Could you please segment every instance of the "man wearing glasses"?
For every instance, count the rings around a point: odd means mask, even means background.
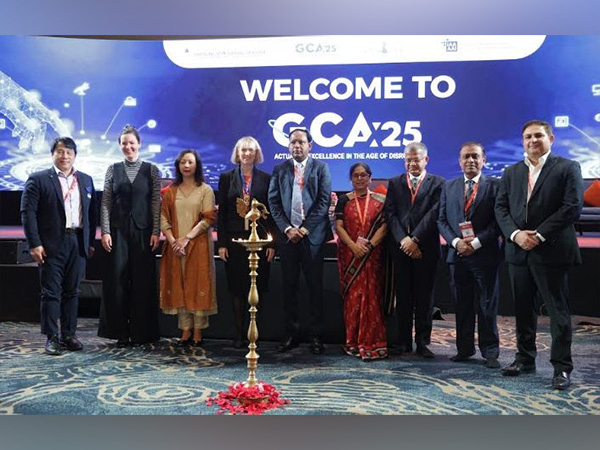
[[[404,154],[406,173],[390,179],[385,206],[385,210],[391,235],[391,250],[395,264],[396,310],[398,325],[398,352],[401,354],[413,352],[413,316],[414,319],[416,351],[422,358],[431,359],[436,356],[428,347],[432,329],[433,291],[438,261],[440,257],[440,240],[437,227],[440,194],[444,183],[444,178],[427,173],[425,169],[429,160],[427,147],[423,143],[413,142],[406,146]]]

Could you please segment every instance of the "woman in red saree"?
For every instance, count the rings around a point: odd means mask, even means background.
[[[371,168],[365,163],[355,163],[349,171],[354,191],[340,196],[336,209],[336,226],[338,238],[338,262],[343,303],[343,312],[346,331],[344,350],[347,354],[361,358],[365,361],[387,357],[387,343],[383,304],[386,271],[383,241],[387,231],[383,210],[385,196],[373,192],[368,189],[371,179]]]

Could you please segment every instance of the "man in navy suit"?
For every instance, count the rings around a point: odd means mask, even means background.
[[[546,121],[535,120],[525,123],[522,129],[522,140],[526,158],[504,170],[495,206],[496,218],[506,240],[505,254],[516,311],[517,352],[514,362],[502,370],[503,375],[512,376],[535,371],[537,314],[534,301],[538,295],[545,304],[550,318],[552,342],[550,360],[554,368],[552,384],[554,389],[565,390],[571,386],[570,375],[573,369],[571,353],[572,331],[568,291],[568,271],[571,265],[582,263],[574,226],[582,207],[583,181],[579,163],[558,156],[550,151],[555,138],[550,125]]]
[[[282,267],[286,338],[277,349],[282,353],[299,345],[300,333],[297,292],[300,272],[303,272],[309,289],[310,309],[310,329],[311,349],[314,354],[321,354],[324,350],[322,341],[323,327],[323,248],[325,243],[332,239],[328,213],[330,203],[331,179],[327,164],[309,157],[313,141],[310,131],[303,129],[296,129],[289,136],[289,148],[292,158],[274,168],[268,192],[268,201],[271,214],[281,235],[278,240]]]
[[[76,143],[70,137],[59,137],[52,143],[51,152],[54,164],[52,168],[31,174],[26,183],[21,202],[21,217],[31,256],[39,264],[41,288],[41,332],[47,336],[45,352],[50,355],[60,355],[63,347],[71,351],[81,350],[83,346],[76,336],[78,302],[80,290],[80,282],[85,274],[85,258],[93,255],[94,250],[93,245],[96,228],[94,187],[91,177],[73,168],[77,153]],[[60,340],[59,337],[59,318],[60,320]]]
[[[399,353],[412,353],[412,332],[414,315],[416,352],[424,358],[435,358],[434,354],[428,347],[432,330],[433,290],[440,252],[440,241],[437,225],[440,194],[445,179],[438,176],[427,173],[425,169],[429,159],[427,147],[423,143],[413,142],[406,146],[404,154],[406,173],[390,179],[385,205],[385,210],[391,235],[390,244],[395,266],[396,312],[398,323]]]
[[[499,368],[499,339],[497,325],[498,293],[498,270],[501,257],[499,242],[500,231],[495,219],[494,205],[499,183],[498,179],[485,177],[481,171],[486,161],[485,149],[481,143],[467,142],[461,146],[459,154],[459,164],[463,173],[460,177],[446,182],[441,194],[438,223],[438,228],[448,245],[447,262],[449,266],[451,289],[456,308],[457,354],[449,359],[456,362],[466,361],[475,354],[475,319],[477,315],[478,342],[482,357],[486,359],[486,368]]]

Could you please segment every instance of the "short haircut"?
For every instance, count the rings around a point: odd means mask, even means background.
[[[290,132],[289,136],[290,140],[293,133],[299,131],[305,133],[307,138],[308,143],[312,143],[313,142],[313,138],[311,134],[308,129],[304,128],[297,128]]]
[[[135,136],[138,143],[141,143],[141,141],[139,133],[136,127],[128,124],[123,127],[123,128],[120,133],[118,139],[118,143],[121,144],[121,137],[124,135],[128,134],[132,134]]]
[[[237,141],[233,149],[230,159],[232,163],[237,164],[241,164],[239,156],[239,150],[243,148],[255,148],[256,152],[255,164],[260,164],[264,162],[264,157],[259,143],[254,137],[250,136],[244,136]]]
[[[422,151],[423,155],[426,156],[428,155],[428,151],[427,147],[424,143],[420,142],[412,142],[408,144],[407,144],[404,151],[405,154],[409,152],[413,152]]]
[[[372,172],[370,167],[367,163],[363,162],[358,162],[353,164],[350,168],[349,175],[351,179],[353,173],[356,168],[361,167],[365,169],[369,176],[372,176]]]
[[[74,151],[74,154],[77,155],[77,146],[75,142],[72,138],[64,136],[63,137],[59,137],[54,140],[51,147],[51,154],[55,154],[54,153],[57,147],[61,144],[65,147]]]
[[[460,153],[464,147],[468,147],[473,146],[479,147],[482,151],[483,156],[487,156],[486,155],[485,147],[480,142],[474,141],[466,141],[460,146],[459,151],[459,155],[460,157]]]
[[[191,154],[195,157],[196,161],[196,170],[194,174],[194,178],[197,185],[201,186],[205,181],[203,174],[203,169],[201,159],[199,155],[195,150],[191,149],[186,149],[181,151],[177,157],[174,164],[175,168],[175,185],[180,185],[183,181],[183,175],[180,170],[179,165],[183,157],[187,154]]]
[[[548,136],[552,136],[553,134],[552,126],[547,122],[542,120],[535,119],[533,120],[528,121],[523,125],[521,134],[523,134],[528,127],[533,125],[542,126],[546,132]]]

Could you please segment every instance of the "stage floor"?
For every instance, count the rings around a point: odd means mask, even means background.
[[[268,415],[308,415],[312,414],[389,415],[401,414],[422,415],[561,415],[600,414],[600,320],[574,316],[572,389],[562,392],[551,390],[552,367],[549,362],[550,340],[548,321],[541,318],[538,330],[537,373],[505,378],[498,369],[487,369],[479,355],[464,363],[454,363],[448,359],[456,352],[454,316],[448,315],[445,321],[434,325],[431,348],[436,354],[435,359],[425,360],[414,354],[400,356],[392,354],[388,359],[366,363],[343,353],[339,345],[327,345],[323,355],[314,356],[304,344],[287,353],[277,353],[275,343],[260,341],[257,377],[275,386],[290,403],[283,408],[269,411]],[[97,337],[97,319],[80,319],[78,335],[84,345],[84,350],[55,357],[45,355],[38,324],[0,322],[0,414],[34,414],[209,415],[217,413],[218,407],[206,405],[206,400],[236,382],[244,381],[248,374],[244,356],[248,349],[235,350],[228,340],[206,339],[202,348],[177,348],[175,339],[162,339],[159,343],[136,348],[117,349],[113,342]],[[514,319],[500,316],[498,323],[501,347],[499,362],[505,366],[513,360],[515,349]]]

